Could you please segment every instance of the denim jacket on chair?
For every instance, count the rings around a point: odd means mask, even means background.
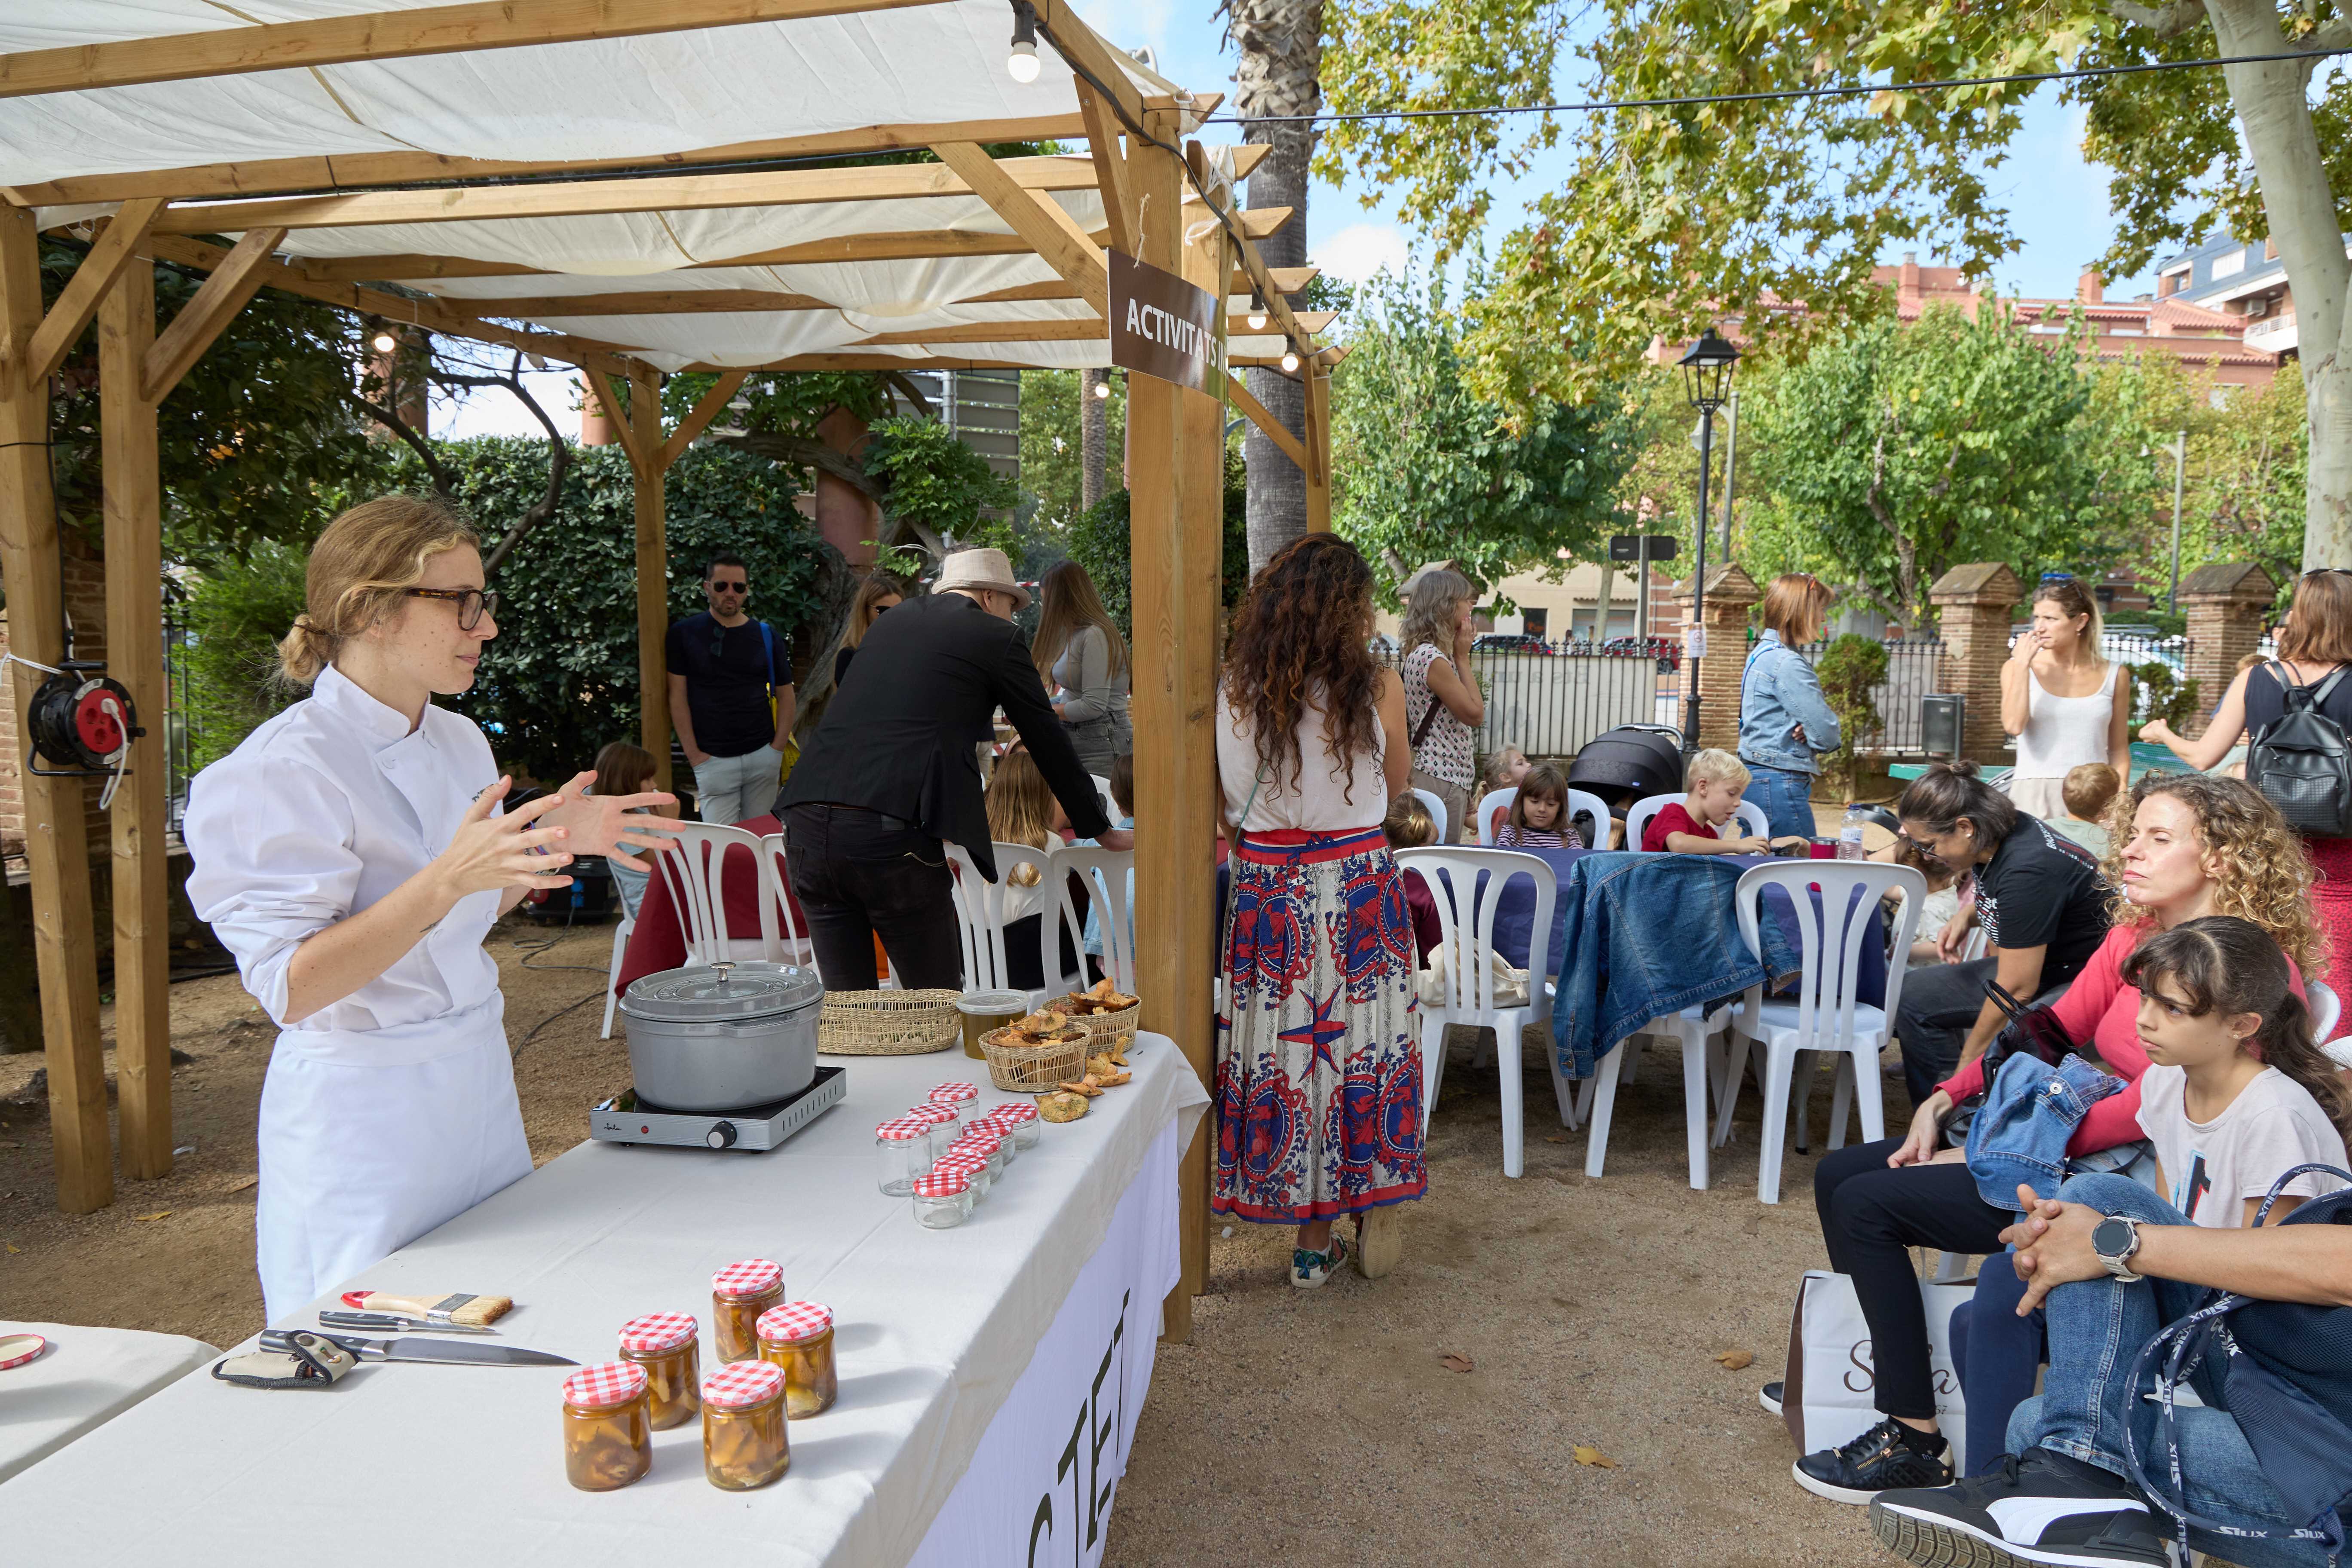
[[[2092,1104],[2123,1089],[2125,1082],[2105,1073],[2079,1056],[2065,1056],[2053,1067],[2021,1050],[2000,1065],[1969,1127],[1966,1147],[1967,1163],[1985,1203],[1998,1209],[2017,1212],[2017,1188],[2024,1184],[2042,1198],[2053,1198],[2069,1173],[2066,1145]]]
[[[1739,756],[1753,764],[1811,774],[1820,771],[1817,754],[1836,750],[1842,738],[1839,720],[1828,705],[1812,666],[1801,655],[1786,647],[1777,632],[1766,630],[1750,651],[1743,670],[1738,749]],[[1793,732],[1801,724],[1806,733],[1801,741]]]

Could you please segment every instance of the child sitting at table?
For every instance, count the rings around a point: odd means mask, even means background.
[[[1898,833],[1887,847],[1871,854],[1867,858],[1906,866],[1920,872],[1927,887],[1905,967],[1930,966],[1942,963],[1937,939],[1942,931],[1959,913],[1965,884],[1947,863],[1928,858],[1906,837]],[[1892,945],[1893,917],[1904,896],[1899,889],[1889,889],[1883,899],[1889,922],[1888,943]]]
[[[2104,859],[2109,847],[2109,833],[2100,822],[2123,784],[2116,769],[2104,763],[2090,763],[2075,766],[2063,776],[2061,797],[2067,816],[2049,821],[2053,829],[2087,847],[2095,858]]]
[[[1646,852],[1762,855],[1770,854],[1773,843],[1764,837],[1723,837],[1720,826],[1734,816],[1752,774],[1736,755],[1716,748],[1697,752],[1687,765],[1685,799],[1664,805],[1650,819],[1643,831],[1640,848]]]
[[[1581,841],[1566,819],[1568,784],[1559,767],[1549,763],[1532,767],[1522,776],[1506,822],[1494,837],[1496,848],[1549,847],[1582,847]]]
[[[649,752],[628,742],[614,742],[602,748],[594,759],[595,778],[590,793],[605,795],[623,795],[658,790],[656,758]],[[650,874],[611,863],[608,868],[625,919],[635,920]]]
[[[992,840],[1046,852],[1062,845],[1070,824],[1031,754],[1017,749],[1000,759],[985,792],[984,802]],[[1013,989],[1034,990],[1046,984],[1040,961],[1040,925],[1051,914],[1060,925],[1054,892],[1033,865],[1000,866],[1007,983]],[[1076,974],[1081,964],[1071,934],[1066,927],[1060,933],[1060,963],[1064,974]]]
[[[1405,867],[1401,877],[1414,932],[1417,967],[1427,965],[1429,954],[1441,944],[1442,928],[1433,895],[1419,870]],[[1435,824],[1425,805],[1415,794],[1407,793],[1393,799],[1381,826],[1391,850],[1425,847],[1435,841]]]

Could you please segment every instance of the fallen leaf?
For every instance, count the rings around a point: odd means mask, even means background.
[[[1545,1141],[1549,1143],[1559,1144],[1565,1144],[1568,1141],[1565,1137],[1558,1136],[1547,1136]]]
[[[13,1244],[5,1244],[5,1252],[12,1255],[20,1253],[21,1249]]]
[[[1475,1364],[1470,1357],[1455,1352],[1447,1352],[1441,1356],[1441,1364],[1450,1371],[1465,1373],[1473,1370]]]
[[[1754,1353],[1743,1348],[1736,1347],[1716,1355],[1713,1359],[1728,1370],[1736,1371],[1744,1369],[1752,1364],[1755,1359]]]
[[[173,1211],[164,1210],[134,1217],[140,1222],[146,1222],[158,1221],[169,1217]]]
[[[236,1184],[228,1190],[232,1193],[237,1193],[251,1189],[257,1185],[258,1179],[257,1174],[246,1178]]]
[[[1575,1445],[1573,1448],[1573,1456],[1576,1463],[1581,1466],[1607,1468],[1618,1468],[1615,1462],[1596,1447],[1583,1445]]]

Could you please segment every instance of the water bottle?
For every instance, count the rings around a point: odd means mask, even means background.
[[[1868,816],[1860,805],[1849,805],[1844,812],[1840,830],[1836,857],[1840,860],[1861,860],[1866,858],[1864,842],[1864,827]]]

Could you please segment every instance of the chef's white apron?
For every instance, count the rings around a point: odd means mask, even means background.
[[[420,1023],[361,1031],[287,1030],[279,1036],[265,1079],[258,1120],[257,1260],[268,1319],[274,1324],[291,1319],[329,1290],[362,1286],[365,1268],[532,1171],[503,1026],[501,994],[472,1008]]]

